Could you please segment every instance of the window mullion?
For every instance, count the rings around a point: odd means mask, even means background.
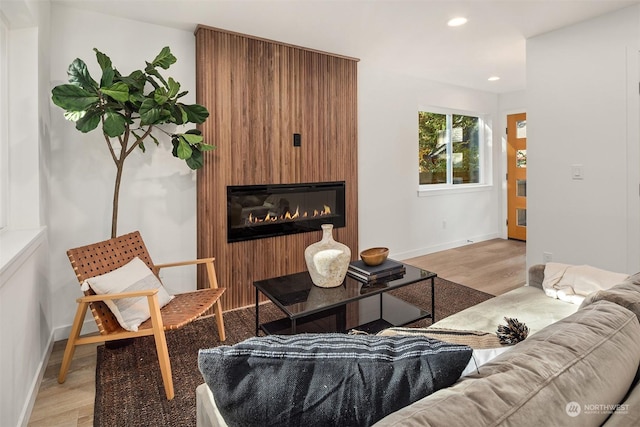
[[[446,173],[447,185],[452,185],[453,181],[452,155],[452,129],[453,125],[452,120],[452,115],[447,113],[446,118]]]

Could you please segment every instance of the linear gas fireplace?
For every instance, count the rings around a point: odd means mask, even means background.
[[[227,186],[227,242],[235,242],[319,230],[322,224],[331,223],[336,228],[345,227],[345,181],[331,182],[296,184]]]

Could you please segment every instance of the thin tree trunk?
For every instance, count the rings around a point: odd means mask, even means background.
[[[104,135],[112,157],[117,169],[115,183],[113,199],[111,238],[117,237],[118,202],[119,198],[120,185],[124,167],[124,163],[128,155],[151,133],[153,126],[149,125],[147,129],[143,135],[135,140],[131,147],[128,147],[128,143],[130,135],[130,130],[128,124],[125,132],[122,137],[118,137],[120,144],[119,159],[112,146],[109,138],[106,134]],[[126,117],[130,118],[130,115]]]
[[[118,205],[120,186],[123,170],[124,158],[121,154],[121,157],[118,162],[116,162],[117,171],[116,175],[114,191],[113,200],[112,223],[111,234],[111,238],[117,237],[117,227],[118,209]]]

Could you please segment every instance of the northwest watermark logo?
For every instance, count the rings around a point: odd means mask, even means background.
[[[571,417],[575,417],[579,415],[581,413],[582,409],[580,404],[574,401],[570,401],[572,402],[568,402],[565,408],[565,411],[567,415]]]
[[[627,414],[629,410],[629,404],[588,404],[582,405],[574,401],[566,403],[565,410],[566,414],[571,417],[576,417],[582,413],[587,414]]]

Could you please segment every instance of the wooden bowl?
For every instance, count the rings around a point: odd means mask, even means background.
[[[389,253],[389,249],[384,247],[376,247],[374,248],[370,248],[365,250],[360,253],[360,257],[365,264],[371,266],[376,266],[382,264],[387,258]]]

